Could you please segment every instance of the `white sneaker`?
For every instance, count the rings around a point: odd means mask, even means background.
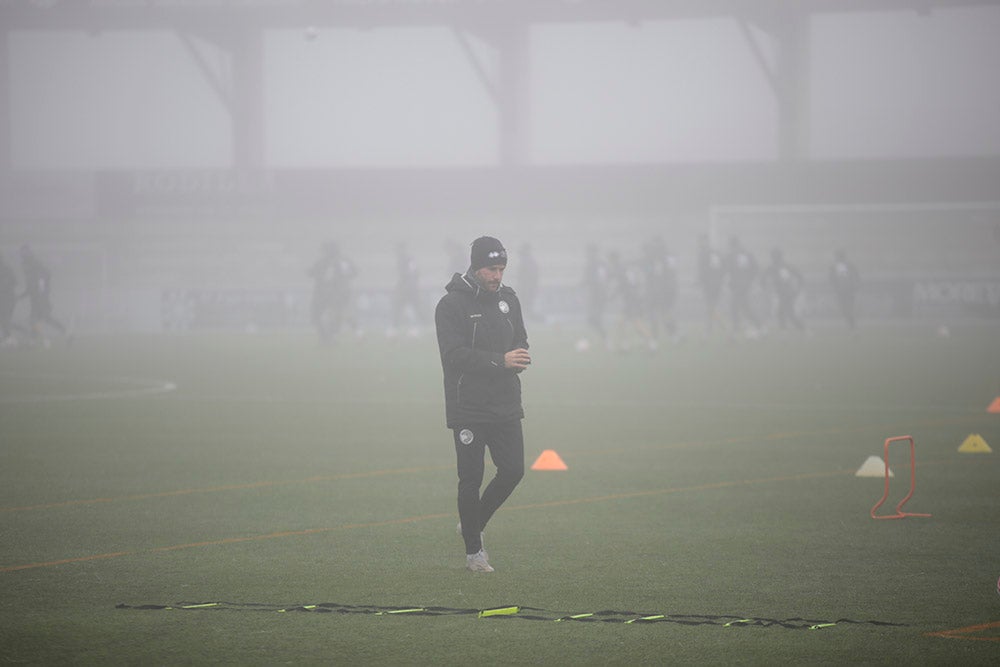
[[[473,572],[494,572],[494,568],[491,567],[484,551],[480,550],[477,554],[467,554],[467,569]]]
[[[481,550],[484,555],[488,560],[488,554],[485,550],[485,544],[484,539],[485,533],[483,530],[480,534],[481,540]],[[459,522],[456,527],[456,533],[460,536],[462,536],[462,531],[461,522]]]

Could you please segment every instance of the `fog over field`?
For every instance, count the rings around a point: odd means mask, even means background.
[[[52,271],[55,309],[81,331],[309,327],[310,269],[330,242],[358,265],[354,293],[363,319],[378,329],[390,318],[400,252],[415,266],[414,287],[428,310],[453,272],[464,270],[469,241],[489,232],[511,247],[510,284],[518,287],[518,249],[529,248],[539,265],[538,308],[551,311],[548,321],[582,321],[575,301],[589,244],[641,266],[645,244],[660,237],[676,262],[679,284],[678,317],[703,323],[697,270],[698,237],[705,235],[722,252],[737,235],[763,267],[775,247],[807,277],[802,307],[822,319],[836,318],[827,277],[836,250],[845,249],[862,270],[872,293],[860,305],[869,316],[996,317],[1000,245],[1000,78],[1000,6],[993,2],[770,3],[719,3],[585,0],[252,2],[78,1],[0,2],[0,136],[0,255],[17,270],[19,247],[28,243]],[[229,311],[175,322],[178,302],[227,302]]]

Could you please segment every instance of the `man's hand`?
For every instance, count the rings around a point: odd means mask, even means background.
[[[505,368],[509,368],[519,372],[527,368],[531,363],[531,359],[528,350],[521,348],[506,352],[504,356],[504,362]]]

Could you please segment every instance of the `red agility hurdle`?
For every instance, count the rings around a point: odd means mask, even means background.
[[[915,489],[915,444],[912,436],[899,436],[886,439],[884,445],[885,477],[885,483],[883,496],[874,506],[871,510],[871,518],[876,519],[896,519],[910,516],[915,517],[928,517],[932,514],[902,512],[902,508],[911,498]],[[896,505],[896,514],[890,515],[876,515],[878,508],[887,500],[889,493],[889,449],[891,442],[910,441],[910,468],[911,472],[909,493]]]

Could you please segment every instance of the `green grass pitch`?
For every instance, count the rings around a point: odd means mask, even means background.
[[[1000,393],[1000,328],[968,323],[942,337],[925,325],[872,326],[853,337],[837,330],[743,342],[693,337],[652,354],[573,350],[579,332],[551,329],[531,332],[534,365],[523,375],[527,464],[551,448],[568,464],[567,472],[531,471],[486,530],[493,575],[467,573],[456,526],[454,452],[444,423],[440,365],[433,336],[390,341],[375,337],[322,348],[307,334],[82,337],[71,348],[0,349],[0,662],[42,664],[870,664],[997,664],[1000,650],[1000,416],[986,409]],[[916,443],[916,492],[904,509],[932,515],[876,522],[868,514],[883,492],[883,480],[853,474],[890,436],[912,435]],[[894,444],[888,514],[909,488],[908,447]],[[959,453],[959,445],[976,432],[995,453]],[[514,606],[519,613],[483,617],[465,612]],[[403,607],[431,611],[388,614]]]

